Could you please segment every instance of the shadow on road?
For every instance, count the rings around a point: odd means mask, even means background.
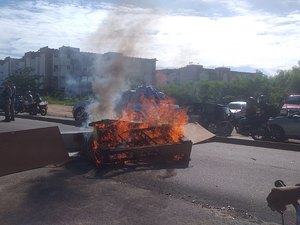
[[[65,164],[65,168],[70,171],[76,174],[82,174],[85,178],[94,179],[108,179],[124,174],[139,171],[162,170],[166,170],[164,175],[160,178],[168,178],[174,176],[175,169],[183,169],[188,168],[189,162],[179,162],[157,163],[137,163],[125,165],[106,165],[99,168],[83,157],[78,157]]]

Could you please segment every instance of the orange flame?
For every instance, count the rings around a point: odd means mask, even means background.
[[[166,100],[160,100],[159,102],[153,98],[150,99],[143,97],[140,100],[140,104],[129,104],[123,111],[121,116],[116,120],[109,120],[109,122],[97,123],[94,125],[97,131],[92,144],[93,153],[96,160],[96,164],[99,165],[103,162],[97,156],[97,151],[100,149],[108,149],[112,150],[118,148],[122,148],[135,147],[140,140],[139,134],[145,137],[150,144],[174,144],[180,142],[184,135],[184,125],[188,122],[188,117],[185,109],[180,108],[174,104],[174,101]],[[111,159],[115,160],[120,159],[126,159],[126,154],[116,154]],[[182,156],[177,156],[177,160]]]
[[[140,100],[140,106],[138,110],[135,108],[135,104],[129,104],[122,114],[119,120],[132,121],[142,121],[142,122],[139,128],[145,128],[149,127],[165,125],[169,125],[171,128],[168,134],[171,138],[173,143],[179,142],[183,135],[183,126],[187,123],[188,119],[187,115],[186,110],[182,109],[175,105],[173,100],[167,99],[169,100],[160,100],[159,103],[153,98],[149,98],[141,97]],[[120,126],[119,132],[122,132],[128,128],[125,128]]]

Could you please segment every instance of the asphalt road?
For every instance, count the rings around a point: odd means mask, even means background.
[[[236,213],[243,212],[254,216],[261,220],[276,222],[280,223],[280,216],[269,209],[266,203],[266,197],[273,185],[275,180],[280,179],[284,180],[286,184],[297,184],[300,180],[300,156],[299,152],[287,151],[236,145],[220,143],[207,143],[193,146],[189,168],[164,171],[149,171],[127,173],[117,178],[118,180],[132,184],[141,187],[158,191],[158,192],[169,193],[180,198],[185,197],[202,205],[208,204],[214,207],[228,207],[237,209]],[[286,225],[290,221],[295,221],[292,215],[294,211],[292,207],[287,212]],[[167,179],[159,179],[164,176]]]
[[[275,180],[280,179],[284,180],[286,184],[300,183],[300,156],[299,152],[248,146],[219,143],[206,143],[193,146],[189,168],[180,169],[175,167],[167,168],[162,167],[146,168],[95,170],[89,165],[77,164],[64,168],[33,170],[0,178],[0,196],[2,200],[0,204],[0,218],[6,219],[11,224],[18,224],[26,218],[26,212],[32,213],[39,208],[35,201],[46,205],[55,212],[43,209],[39,216],[35,216],[35,221],[39,221],[40,217],[48,213],[54,213],[53,217],[49,224],[58,217],[59,211],[53,209],[54,206],[63,211],[58,202],[52,202],[49,193],[55,197],[59,194],[62,199],[62,205],[70,206],[65,202],[71,198],[75,205],[88,209],[100,206],[92,200],[94,195],[97,199],[104,197],[105,203],[101,203],[101,208],[109,206],[114,209],[114,204],[119,204],[126,208],[126,203],[131,199],[143,199],[153,201],[151,207],[159,208],[165,204],[164,197],[171,198],[174,203],[168,208],[196,218],[189,218],[178,213],[166,212],[164,207],[165,216],[173,216],[174,220],[150,223],[151,219],[144,221],[136,219],[138,221],[125,221],[118,217],[125,224],[174,224],[178,215],[178,224],[198,224],[196,215],[200,208],[211,211],[215,217],[217,215],[227,218],[245,219],[258,225],[264,221],[269,221],[281,224],[280,216],[267,207],[265,199]],[[16,118],[15,122],[0,124],[0,132],[14,130],[36,128],[57,125],[61,131],[81,130],[81,128],[68,125]],[[289,207],[286,215],[285,224],[294,224],[293,208]],[[55,178],[60,182],[67,182],[69,189],[61,189]],[[76,189],[73,185],[79,187],[83,185],[92,184],[85,191]],[[139,210],[137,206],[146,211],[147,207],[141,205],[139,201],[136,207],[131,205],[132,210]],[[91,200],[90,206],[83,206],[79,200],[88,204],[83,196]],[[91,222],[85,224],[95,224],[96,218],[92,209]],[[16,220],[9,219],[9,214],[18,213]],[[18,204],[20,200],[26,209],[24,213]],[[102,224],[122,224],[105,220],[109,222]],[[210,220],[210,223],[198,223],[201,224],[219,224]],[[160,214],[159,219],[166,220],[164,216]],[[124,196],[120,196],[120,190],[124,192]],[[199,214],[201,219],[207,216]],[[109,202],[109,195],[114,201]],[[71,206],[70,213],[75,213]],[[117,212],[124,214],[120,208]],[[69,224],[56,222],[53,224]],[[245,221],[236,224],[246,224]],[[128,207],[128,214],[132,213]],[[103,188],[110,189],[104,192]],[[86,177],[93,179],[87,181]],[[65,191],[70,192],[64,196]],[[116,183],[121,186],[116,188]],[[149,198],[149,193],[154,196]],[[84,215],[80,215],[81,221]],[[37,199],[42,198],[44,202]],[[229,224],[228,221],[222,224]],[[199,207],[196,211],[194,207]],[[115,203],[122,200],[123,202]]]

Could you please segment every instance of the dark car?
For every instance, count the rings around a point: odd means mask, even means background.
[[[162,104],[168,104],[169,97],[164,93],[156,89],[151,86],[141,86],[136,89],[132,89],[124,92],[122,95],[120,100],[116,106],[115,110],[117,117],[121,117],[122,113],[128,109],[134,114],[134,120],[142,121],[147,119],[150,115],[149,116],[149,111],[153,111],[150,113],[155,113]],[[159,115],[151,115],[151,117]],[[171,102],[170,104],[175,107]]]
[[[221,104],[207,103],[194,103],[187,106],[188,110],[188,114],[190,122],[196,122],[203,126],[205,128],[212,133],[222,136],[230,136],[233,130],[233,127],[231,123],[231,113],[229,107]]]
[[[268,120],[268,124],[270,128],[271,137],[275,140],[278,141],[284,141],[288,139],[300,139],[300,112],[299,114],[295,113],[297,114],[291,114],[287,116],[282,116],[272,117]]]
[[[140,87],[123,92],[120,99],[116,105],[115,110],[117,117],[121,116],[124,109],[131,108],[134,113],[136,117],[135,120],[141,121],[148,117],[147,112],[145,111],[148,107],[145,107],[145,104],[152,104],[149,107],[154,108],[162,102],[167,103],[168,101],[168,96],[162,92],[156,89],[151,86],[140,86]],[[74,119],[78,122],[85,122],[88,118],[87,107],[95,100],[83,100],[76,103],[73,108],[73,115]],[[146,99],[152,100],[150,101],[142,102],[142,97]],[[176,107],[176,105],[173,106]]]

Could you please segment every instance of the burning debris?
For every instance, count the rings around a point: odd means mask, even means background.
[[[88,142],[87,152],[90,158],[95,162],[97,166],[102,166],[106,164],[121,164],[158,161],[156,162],[168,162],[181,161],[188,162],[189,160],[192,143],[184,137],[184,126],[187,122],[188,118],[185,110],[181,109],[162,93],[152,88],[140,88],[130,96],[129,101],[121,101],[122,104],[127,103],[120,106],[119,115],[119,119],[107,119],[90,123],[90,126],[93,126],[94,131]]]
[[[132,122],[119,120],[102,120],[91,124],[94,128],[94,132],[90,142],[89,155],[96,164],[98,166],[102,166],[106,164],[118,164],[158,162],[166,162],[183,161],[188,162],[189,160],[192,143],[184,138],[183,136],[179,139],[174,139],[170,132],[172,128],[168,125],[163,125],[154,127],[150,127],[145,123]]]

